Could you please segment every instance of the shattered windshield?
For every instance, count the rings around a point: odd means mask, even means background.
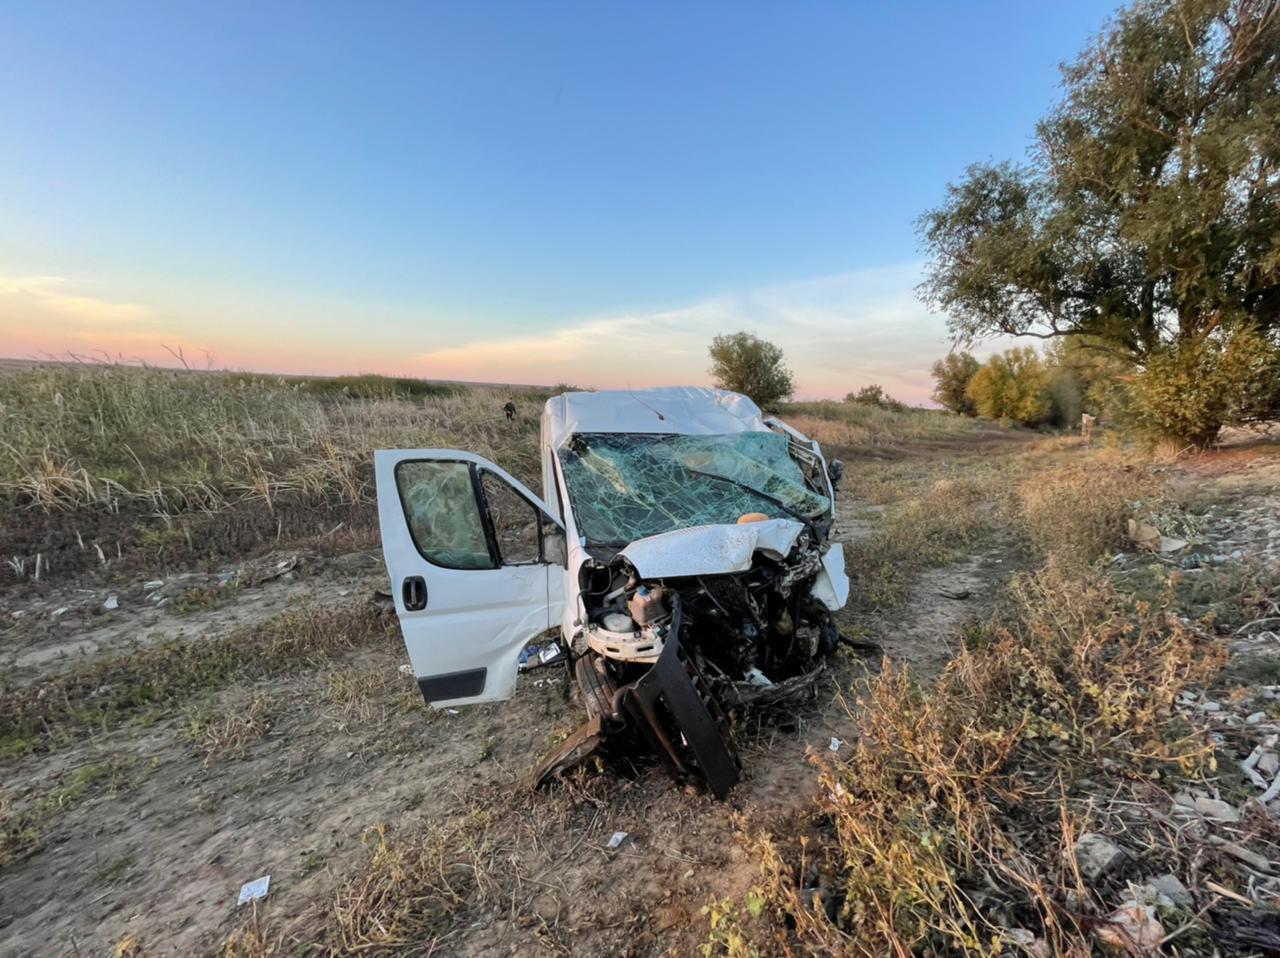
[[[808,488],[798,463],[789,456],[787,437],[771,432],[752,431],[721,435],[680,435],[577,433],[559,452],[578,532],[591,543],[621,545],[656,534],[698,525],[734,523],[745,514],[762,513],[770,518],[815,518],[828,510],[830,500]]]

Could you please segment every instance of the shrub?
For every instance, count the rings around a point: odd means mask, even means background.
[[[1144,369],[1130,380],[1127,388],[1130,424],[1153,438],[1169,437],[1201,447],[1212,444],[1223,426],[1245,425],[1280,417],[1280,342],[1249,327],[1228,335],[1212,335],[1198,341],[1182,341],[1171,344],[1148,360]]]
[[[1017,488],[1017,500],[1026,533],[1036,547],[1046,554],[1055,554],[1065,560],[1087,563],[1124,543],[1128,519],[1133,513],[1132,502],[1151,492],[1152,484],[1144,475],[1126,470],[1122,467],[1106,468],[1074,468],[1038,473],[1022,481]]]
[[[1224,648],[1172,614],[1126,600],[1101,577],[1080,578],[1052,565],[1039,573],[1014,580],[1009,618],[977,635],[936,682],[921,688],[903,669],[888,665],[858,700],[859,739],[847,756],[819,758],[822,788],[798,842],[779,842],[766,835],[753,842],[762,862],[761,885],[748,894],[764,901],[716,927],[722,941],[731,935],[763,954],[863,956],[896,955],[1000,955],[1022,953],[1011,938],[1009,926],[1023,927],[1042,940],[1040,953],[1083,957],[1094,953],[1080,907],[1065,904],[1099,890],[1080,886],[1071,848],[1089,822],[1091,770],[1122,764],[1129,782],[1206,773],[1215,766],[1208,734],[1171,718],[1177,693],[1214,675],[1226,660]]]
[[[855,393],[853,392],[847,394],[844,401],[848,403],[873,406],[894,411],[903,411],[907,408],[905,404],[889,396],[879,384],[872,384],[863,387]]]

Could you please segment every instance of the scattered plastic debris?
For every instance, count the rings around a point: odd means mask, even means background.
[[[616,831],[610,838],[606,845],[609,850],[616,850],[626,839],[629,833],[624,831]]]
[[[564,652],[556,642],[552,642],[544,647],[532,643],[528,645],[520,652],[518,670],[523,672],[553,664],[563,658]]]
[[[1128,900],[1096,927],[1094,933],[1103,947],[1115,953],[1134,955],[1155,955],[1165,935],[1165,930],[1156,916],[1155,907]]]
[[[270,875],[266,875],[245,884],[241,887],[238,901],[239,905],[265,898],[268,893],[270,882]]]
[[[407,663],[399,665],[398,669],[399,673],[403,675],[410,676],[414,675],[412,666]]]
[[[830,739],[829,750],[834,753],[838,752],[844,743],[844,741],[834,736]]]
[[[118,595],[111,594],[103,603],[103,609],[109,611],[118,609],[119,605]]]

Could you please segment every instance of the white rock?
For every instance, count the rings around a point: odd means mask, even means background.
[[[1081,874],[1088,880],[1093,881],[1101,877],[1119,865],[1126,856],[1125,852],[1102,834],[1088,832],[1081,835],[1075,844],[1074,851]]]
[[[1273,751],[1264,751],[1262,755],[1255,766],[1258,772],[1269,778],[1275,776],[1280,770],[1280,755]]]
[[[1194,903],[1192,896],[1184,884],[1174,874],[1166,874],[1150,880],[1143,887],[1151,890],[1174,906],[1179,907],[1191,907]]]
[[[1223,822],[1236,822],[1240,820],[1240,813],[1235,807],[1224,801],[1203,796],[1198,796],[1194,803],[1194,810],[1207,819]]]

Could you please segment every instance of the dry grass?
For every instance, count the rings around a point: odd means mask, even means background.
[[[106,728],[134,716],[173,709],[192,696],[258,677],[312,667],[330,661],[337,654],[373,643],[400,640],[394,617],[378,611],[362,600],[339,605],[312,605],[285,612],[255,626],[215,638],[169,640],[96,660],[41,682],[6,690],[0,700],[0,757],[55,748],[78,730]]]
[[[515,453],[514,469],[529,471],[537,462],[530,442],[516,443],[500,409],[507,395],[497,390],[474,390],[408,398],[400,391],[322,394],[307,387],[309,381],[220,374],[192,374],[125,366],[50,366],[21,371],[0,378],[0,490],[12,505],[52,511],[98,507],[115,510],[136,501],[162,513],[217,509],[239,500],[259,500],[269,505],[282,496],[349,503],[372,498],[369,460],[372,449],[465,443],[480,454]],[[526,415],[535,415],[532,402],[524,402]]]
[[[986,645],[967,648],[930,688],[916,687],[904,669],[888,666],[856,704],[863,734],[848,761],[822,761],[817,812],[824,825],[795,843],[759,836],[756,843],[764,862],[761,885],[742,911],[719,908],[713,941],[727,942],[732,929],[743,947],[711,953],[846,955],[935,954],[1000,955],[1010,947],[1009,926],[1032,930],[1050,954],[1091,955],[1087,916],[1117,889],[1081,883],[1071,850],[1077,835],[1090,824],[1090,776],[1111,762],[1126,768],[1125,785],[1137,792],[1160,776],[1198,776],[1212,768],[1213,750],[1207,735],[1174,719],[1171,703],[1182,688],[1204,682],[1220,668],[1225,656],[1219,644],[1171,615],[1126,602],[1110,584],[1053,566],[1014,582],[1012,616],[991,630]]]
[[[961,478],[942,478],[931,481],[917,495],[889,504],[880,517],[871,535],[846,544],[846,565],[852,581],[852,601],[856,609],[867,610],[891,607],[904,599],[912,581],[922,569],[947,563],[975,547],[981,537],[993,527],[995,508],[1001,490],[984,482]]]
[[[990,425],[942,411],[921,409],[893,410],[868,404],[824,401],[818,402],[785,404],[780,411],[780,417],[804,434],[824,444],[859,446],[894,445],[913,440],[951,439],[973,437],[985,429],[992,429]]]
[[[45,579],[136,557],[160,560],[241,554],[265,542],[319,535],[339,527],[356,534],[359,546],[371,545],[375,527],[372,451],[381,448],[459,447],[485,455],[526,480],[537,475],[537,428],[544,395],[488,389],[413,390],[395,387],[397,380],[361,377],[357,385],[232,374],[194,374],[133,366],[39,366],[0,376],[0,541],[5,543],[0,576],[23,579],[41,569]],[[517,403],[517,422],[507,422],[501,408],[509,397]]]
[[[44,793],[28,794],[19,801],[6,791],[0,789],[0,869],[41,847],[46,830],[53,819],[95,793],[124,790],[130,786],[129,769],[118,760],[78,767],[60,776],[53,788]]]
[[[1065,559],[1087,563],[1125,543],[1128,519],[1138,514],[1140,501],[1158,494],[1160,486],[1143,468],[1095,461],[1087,465],[1065,466],[1059,469],[1037,471],[1018,483],[1015,494],[1023,524],[1030,539],[1041,552]]]
[[[250,744],[264,736],[271,728],[274,704],[270,698],[261,693],[254,693],[244,702],[221,703],[217,709],[207,707],[192,711],[184,734],[196,750],[203,755],[206,764],[216,758],[237,758],[245,755]]]
[[[412,676],[403,674],[397,669],[399,662],[396,657],[386,656],[382,660],[369,663],[357,663],[335,669],[325,676],[325,698],[331,707],[330,712],[343,728],[353,723],[372,723],[379,727],[385,726],[392,714],[408,707],[418,708],[422,701]]]

